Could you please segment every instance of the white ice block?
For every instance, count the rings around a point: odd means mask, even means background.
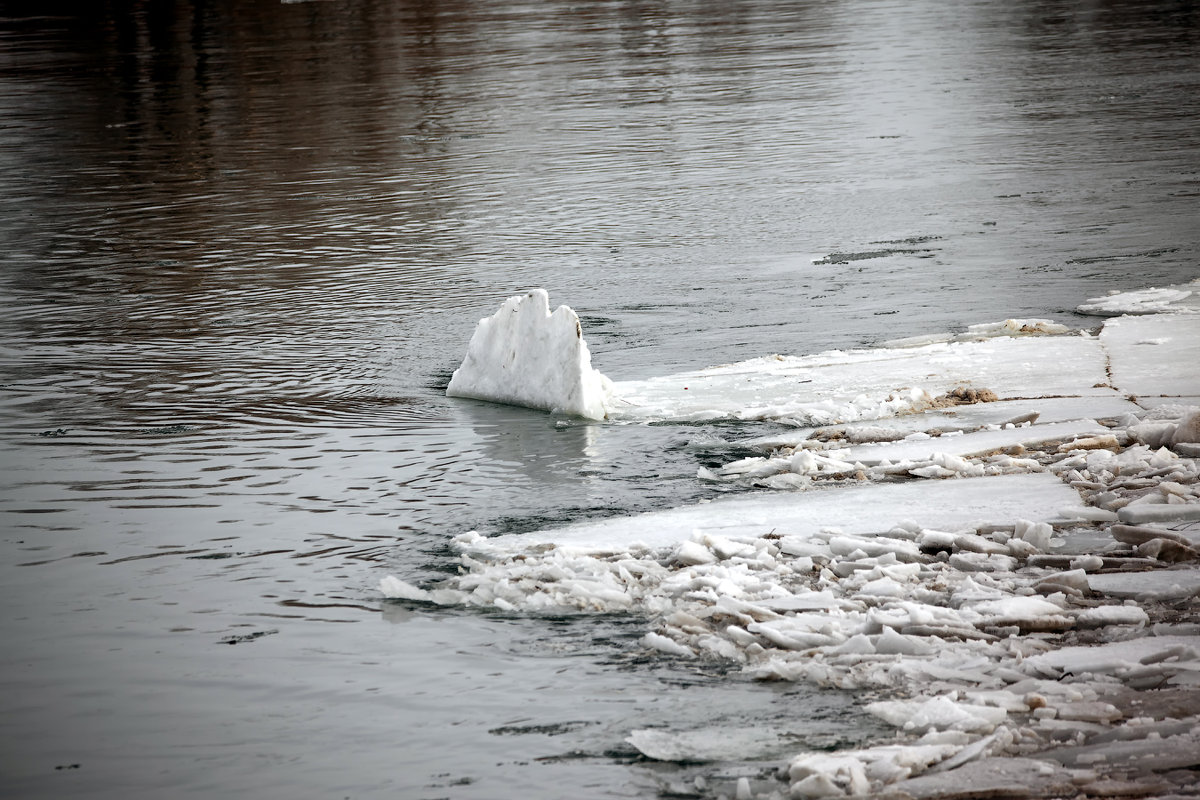
[[[510,297],[495,314],[478,322],[461,366],[455,371],[447,389],[447,396],[471,398],[562,413],[598,420],[606,417],[611,382],[591,366],[591,358],[577,315],[570,307],[564,305],[550,313],[548,294],[542,289],[536,289],[523,296]]]

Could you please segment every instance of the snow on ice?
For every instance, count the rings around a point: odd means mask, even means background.
[[[865,710],[895,728],[895,737],[861,749],[797,753],[764,772],[762,763],[725,775],[725,794],[739,797],[972,797],[1197,796],[1200,743],[1200,318],[1195,284],[1091,300],[1080,309],[1107,317],[1099,336],[1066,333],[1047,321],[1012,321],[878,349],[766,358],[643,381],[607,383],[591,366],[570,310],[551,323],[544,292],[511,300],[476,332],[454,392],[623,421],[728,419],[788,421],[797,428],[734,443],[761,454],[698,472],[699,479],[767,489],[680,508],[509,536],[457,535],[461,574],[426,588],[385,576],[381,593],[408,602],[490,607],[518,613],[628,613],[646,620],[640,647],[674,660],[712,659],[739,665],[748,676],[869,692]],[[719,729],[682,733],[652,727],[630,732],[627,740],[650,759],[735,762],[778,733]],[[549,367],[511,359],[507,382],[495,376],[495,357],[527,348],[550,351]],[[538,378],[552,389],[533,400],[519,380],[556,367],[572,376]]]

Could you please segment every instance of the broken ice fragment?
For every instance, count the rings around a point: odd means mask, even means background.
[[[461,366],[455,371],[447,389],[447,396],[470,398],[557,412],[598,420],[606,417],[611,384],[603,375],[591,367],[591,358],[577,315],[565,305],[550,313],[548,294],[543,289],[536,289],[523,296],[510,297],[495,314],[478,322]]]

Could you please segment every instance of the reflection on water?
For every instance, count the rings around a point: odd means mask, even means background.
[[[807,353],[1012,316],[1047,316],[1084,326],[1073,305],[1104,290],[1190,280],[1198,260],[1197,11],[1187,2],[1008,3],[786,2],[306,2],[172,1],[5,5],[0,30],[0,581],[11,647],[0,661],[0,775],[23,796],[125,796],[180,788],[210,794],[262,789],[466,797],[643,794],[675,774],[628,763],[630,727],[744,726],[765,719],[791,735],[867,737],[873,730],[845,700],[776,691],[637,657],[638,620],[504,618],[385,607],[382,625],[374,583],[388,570],[421,581],[455,567],[446,538],[464,531],[509,532],[696,501],[705,495],[688,441],[711,427],[594,425],[441,396],[475,323],[506,296],[538,285],[579,310],[599,369],[623,379],[776,352]],[[790,729],[828,708],[827,727]]]

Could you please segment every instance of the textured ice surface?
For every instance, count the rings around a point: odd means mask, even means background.
[[[1048,670],[1060,673],[1102,673],[1113,674],[1184,655],[1193,660],[1200,658],[1200,636],[1162,636],[1142,637],[1130,640],[1116,641],[1094,646],[1065,647],[1025,659],[1023,666],[1035,670]]]
[[[944,408],[928,409],[922,412],[856,423],[822,426],[821,431],[850,433],[857,430],[872,429],[892,432],[897,439],[917,432],[968,432],[987,427],[1033,419],[1040,424],[1077,421],[1083,419],[1109,419],[1144,410],[1140,406],[1124,398],[1113,395],[1106,397],[1042,397],[1005,400]],[[810,439],[817,428],[804,427],[740,441],[739,445],[767,451],[782,447],[793,447]],[[878,437],[864,437],[864,441],[883,440]]]
[[[927,459],[933,454],[942,453],[963,457],[976,456],[991,452],[1009,450],[1019,445],[1025,447],[1051,441],[1070,440],[1077,437],[1109,432],[1092,419],[994,430],[984,430],[957,436],[942,436],[930,439],[902,441],[852,447],[848,459],[870,465],[886,460],[890,462]]]
[[[921,776],[895,784],[882,798],[903,798],[907,800],[974,800],[981,798],[1014,798],[1075,797],[1078,791],[1070,773],[1061,767],[1040,760],[1025,758],[993,758],[971,764],[952,772]]]
[[[1007,718],[1006,710],[999,707],[958,702],[950,697],[942,696],[918,701],[881,701],[869,704],[866,710],[892,725],[910,732],[924,733],[932,729],[943,731],[951,730],[990,733]]]
[[[591,366],[591,358],[577,315],[568,306],[561,306],[551,314],[547,292],[536,288],[527,295],[509,298],[493,316],[480,320],[471,339],[462,365],[455,371],[447,389],[447,395],[529,407],[595,419],[604,419],[609,390],[609,381]]]
[[[1106,437],[1103,444],[1115,443],[1107,429],[1092,420],[1036,425],[1028,422],[966,433],[933,431],[942,435],[932,436],[920,432],[908,435],[903,441],[885,441],[894,438],[891,427],[866,424],[841,426],[836,430],[822,429],[817,440],[796,439],[791,446],[778,446],[782,437],[753,440],[748,445],[770,451],[769,457],[747,457],[725,465],[715,471],[702,467],[698,473],[701,478],[712,481],[742,480],[771,488],[799,488],[808,486],[810,477],[821,478],[833,476],[879,479],[888,475],[906,474],[918,477],[979,477],[1028,470],[1037,466],[1036,462],[1015,460],[1001,454],[1023,455],[1026,447],[1042,446],[1051,443],[1074,447],[1076,443],[1092,444],[1097,436]],[[966,459],[990,455],[986,464],[970,462]]]

